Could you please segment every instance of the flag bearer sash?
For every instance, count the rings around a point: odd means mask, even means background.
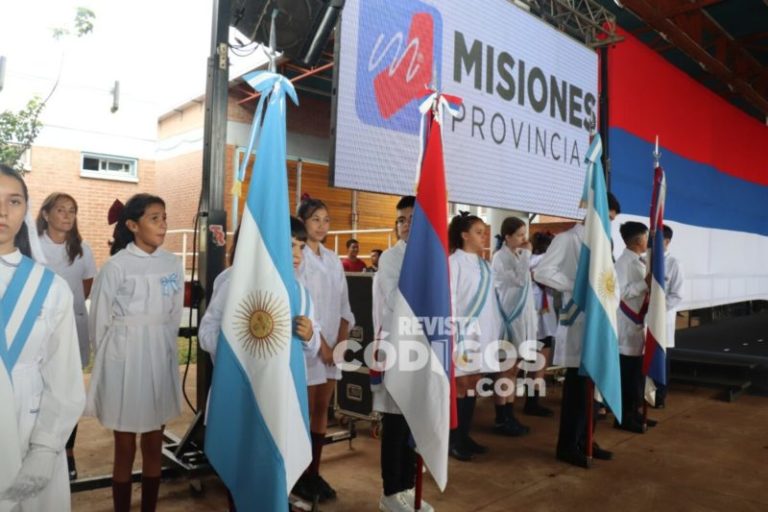
[[[461,312],[463,317],[459,326],[458,347],[458,353],[464,355],[464,334],[472,323],[477,320],[486,303],[490,287],[492,283],[490,267],[486,261],[478,256],[478,261],[481,276],[476,290],[465,312]]]
[[[0,417],[0,444],[2,448],[3,460],[0,464],[0,494],[12,484],[21,466],[21,449],[19,444],[18,421],[15,412],[15,402],[12,377],[12,372],[26,344],[53,281],[54,273],[50,270],[28,258],[23,256],[0,300],[0,358],[3,362],[0,366],[0,403],[5,408]]]

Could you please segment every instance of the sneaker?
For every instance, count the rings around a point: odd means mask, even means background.
[[[401,492],[400,494],[403,496],[406,502],[409,506],[411,510],[415,510],[415,488],[411,488]],[[420,512],[434,512],[434,508],[427,502],[422,497],[421,504]]]
[[[336,499],[337,495],[336,491],[318,474],[316,477],[316,483],[320,496],[321,501],[325,501],[331,499]]]
[[[71,481],[77,480],[78,473],[76,467],[74,456],[67,456],[67,460],[69,479]]]
[[[387,496],[382,494],[379,501],[379,512],[413,512],[413,507],[407,501],[404,495],[404,491]]]

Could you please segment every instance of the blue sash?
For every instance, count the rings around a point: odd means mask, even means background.
[[[582,312],[581,306],[578,306],[572,299],[560,310],[560,319],[559,324],[565,326],[571,326]]]
[[[514,321],[519,317],[523,310],[527,299],[530,282],[530,280],[527,280],[520,296],[520,300],[515,306],[509,314],[505,312],[500,300],[497,298],[500,313],[504,322],[505,333],[509,341],[514,341],[512,338],[512,331],[511,326]]]
[[[36,263],[23,255],[21,261],[14,274],[3,296],[0,300],[0,357],[10,377],[13,369],[20,356],[27,341],[47,295],[54,277],[54,273],[45,267],[37,283],[28,283]],[[8,322],[14,315],[23,291],[27,286],[36,288],[34,295],[25,312],[16,332],[8,332]]]
[[[486,303],[492,280],[490,268],[487,262],[478,255],[478,262],[480,269],[480,280],[476,291],[468,307],[464,317],[473,320],[477,318],[484,307]],[[463,349],[464,333],[466,326],[462,325],[459,329],[457,345],[463,355]]]

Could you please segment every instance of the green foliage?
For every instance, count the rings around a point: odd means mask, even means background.
[[[92,32],[94,27],[93,22],[95,18],[95,14],[92,10],[82,7],[78,7],[74,21],[77,37],[82,37]]]
[[[74,28],[77,37],[82,37],[92,32],[94,27],[93,21],[95,18],[95,13],[90,9],[83,7],[77,7],[74,23]],[[52,36],[55,40],[59,40],[70,34],[69,29],[61,27],[52,28]]]
[[[25,108],[17,112],[5,111],[0,114],[0,162],[22,171],[20,159],[25,151],[30,148],[38,134],[42,124],[38,119],[44,104],[38,96],[28,102]]]
[[[26,107],[18,112],[6,111],[0,113],[0,163],[14,167],[23,173],[22,165],[20,159],[24,152],[31,147],[38,134],[42,124],[38,119],[48,100],[56,89],[58,82],[58,78],[46,100],[42,100],[38,97],[33,98],[27,103]],[[74,30],[77,37],[82,37],[92,32],[94,27],[95,13],[88,8],[78,7],[76,11],[74,22]],[[67,28],[53,28],[52,34],[53,38],[59,40],[71,33]]]

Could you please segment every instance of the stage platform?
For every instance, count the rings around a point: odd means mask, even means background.
[[[669,351],[672,379],[722,387],[725,392],[725,398],[730,401],[734,400],[743,392],[749,389],[760,392],[768,392],[768,313],[763,312],[750,315],[740,316],[677,331],[676,336],[676,347]]]

